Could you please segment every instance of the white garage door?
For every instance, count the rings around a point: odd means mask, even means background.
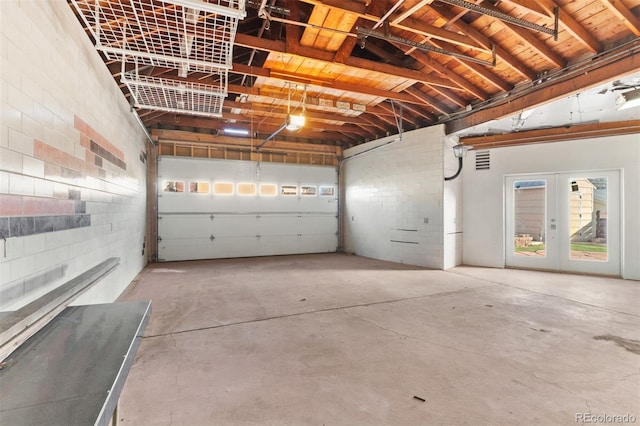
[[[335,167],[168,157],[160,157],[158,167],[158,261],[167,261],[328,252],[335,252],[338,244],[337,172]]]

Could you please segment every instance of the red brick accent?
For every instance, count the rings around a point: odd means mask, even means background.
[[[69,167],[69,159],[70,155],[56,148],[37,139],[34,139],[34,154],[36,158],[43,160],[50,163],[65,167]]]
[[[62,171],[60,166],[48,163],[45,163],[45,178],[49,180],[58,180],[61,176]]]
[[[84,174],[86,170],[85,162],[86,161],[73,156],[69,156],[68,160],[69,166],[70,169]]]
[[[94,141],[99,145],[110,152],[115,156],[123,161],[124,161],[124,153],[116,147],[100,134],[80,118],[74,114],[74,126],[81,134],[80,144],[88,149],[89,145],[87,138]]]
[[[0,216],[18,216],[22,214],[22,201],[23,197],[21,196],[5,194],[0,194]]]
[[[75,200],[67,200],[50,198],[34,197],[24,196],[22,203],[22,215],[27,216],[49,215],[70,214],[75,214]]]
[[[89,137],[85,134],[81,134],[80,137],[80,145],[87,149],[91,148],[90,147],[90,141]]]

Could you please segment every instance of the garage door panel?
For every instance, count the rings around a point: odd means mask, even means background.
[[[299,253],[306,253],[313,252],[317,253],[326,252],[335,252],[338,245],[338,239],[336,233],[332,234],[325,234],[303,235],[302,236],[299,241]]]
[[[211,221],[208,217],[195,215],[163,215],[159,217],[159,230],[158,234],[164,239],[175,239],[196,238],[209,237],[212,229]]]
[[[231,215],[230,216],[216,215],[214,219],[211,221],[213,234],[217,237],[255,237],[259,232],[258,222],[255,216]]]
[[[303,216],[300,221],[301,233],[306,234],[332,234],[336,232],[337,228],[337,218],[334,216],[325,216]]]
[[[243,257],[311,253],[335,251],[337,247],[337,199],[329,193],[338,194],[337,172],[334,167],[269,163],[261,163],[258,171],[256,162],[170,157],[162,156],[158,164],[158,208],[159,212],[158,235],[162,238],[158,245],[158,259],[167,261],[176,260]],[[239,193],[240,184],[255,183],[256,194],[244,195]],[[303,187],[316,187],[315,195],[301,195]],[[296,187],[295,195],[286,195],[282,187]],[[272,185],[269,194],[260,192],[260,184]],[[224,194],[218,193],[223,187],[214,185],[218,182],[228,184],[224,188],[231,190]],[[333,187],[334,191],[326,191],[326,187]],[[305,188],[305,194],[310,192]]]
[[[158,242],[158,260],[163,261],[208,259],[215,255],[215,249],[212,242],[207,238],[163,239]]]

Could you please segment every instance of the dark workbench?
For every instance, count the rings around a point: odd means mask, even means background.
[[[0,425],[91,425],[107,425],[111,418],[150,315],[151,302],[123,302],[107,304],[67,307],[52,320],[11,354],[3,363],[3,367],[0,371]]]

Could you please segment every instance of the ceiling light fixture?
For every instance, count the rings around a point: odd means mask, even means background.
[[[297,131],[301,129],[304,125],[306,120],[305,119],[306,85],[303,93],[301,102],[302,112],[301,114],[291,114],[291,99],[292,91],[291,87],[292,83],[290,83],[288,94],[287,117],[285,125],[285,128],[290,131]]]
[[[616,110],[623,110],[632,108],[636,107],[640,107],[640,88],[623,93],[619,93],[616,99]]]
[[[290,131],[295,131],[299,130],[304,126],[305,122],[305,116],[303,115],[292,115],[290,113],[287,117],[286,129]]]
[[[291,105],[291,101],[292,87],[295,83],[289,83],[287,109],[287,116],[285,122],[269,136],[256,147],[256,152],[259,152],[262,147],[269,141],[271,140],[283,130],[286,129],[290,131],[299,131],[305,124],[305,114],[306,94],[307,86],[305,85],[300,105],[302,110],[302,114],[292,114]]]

